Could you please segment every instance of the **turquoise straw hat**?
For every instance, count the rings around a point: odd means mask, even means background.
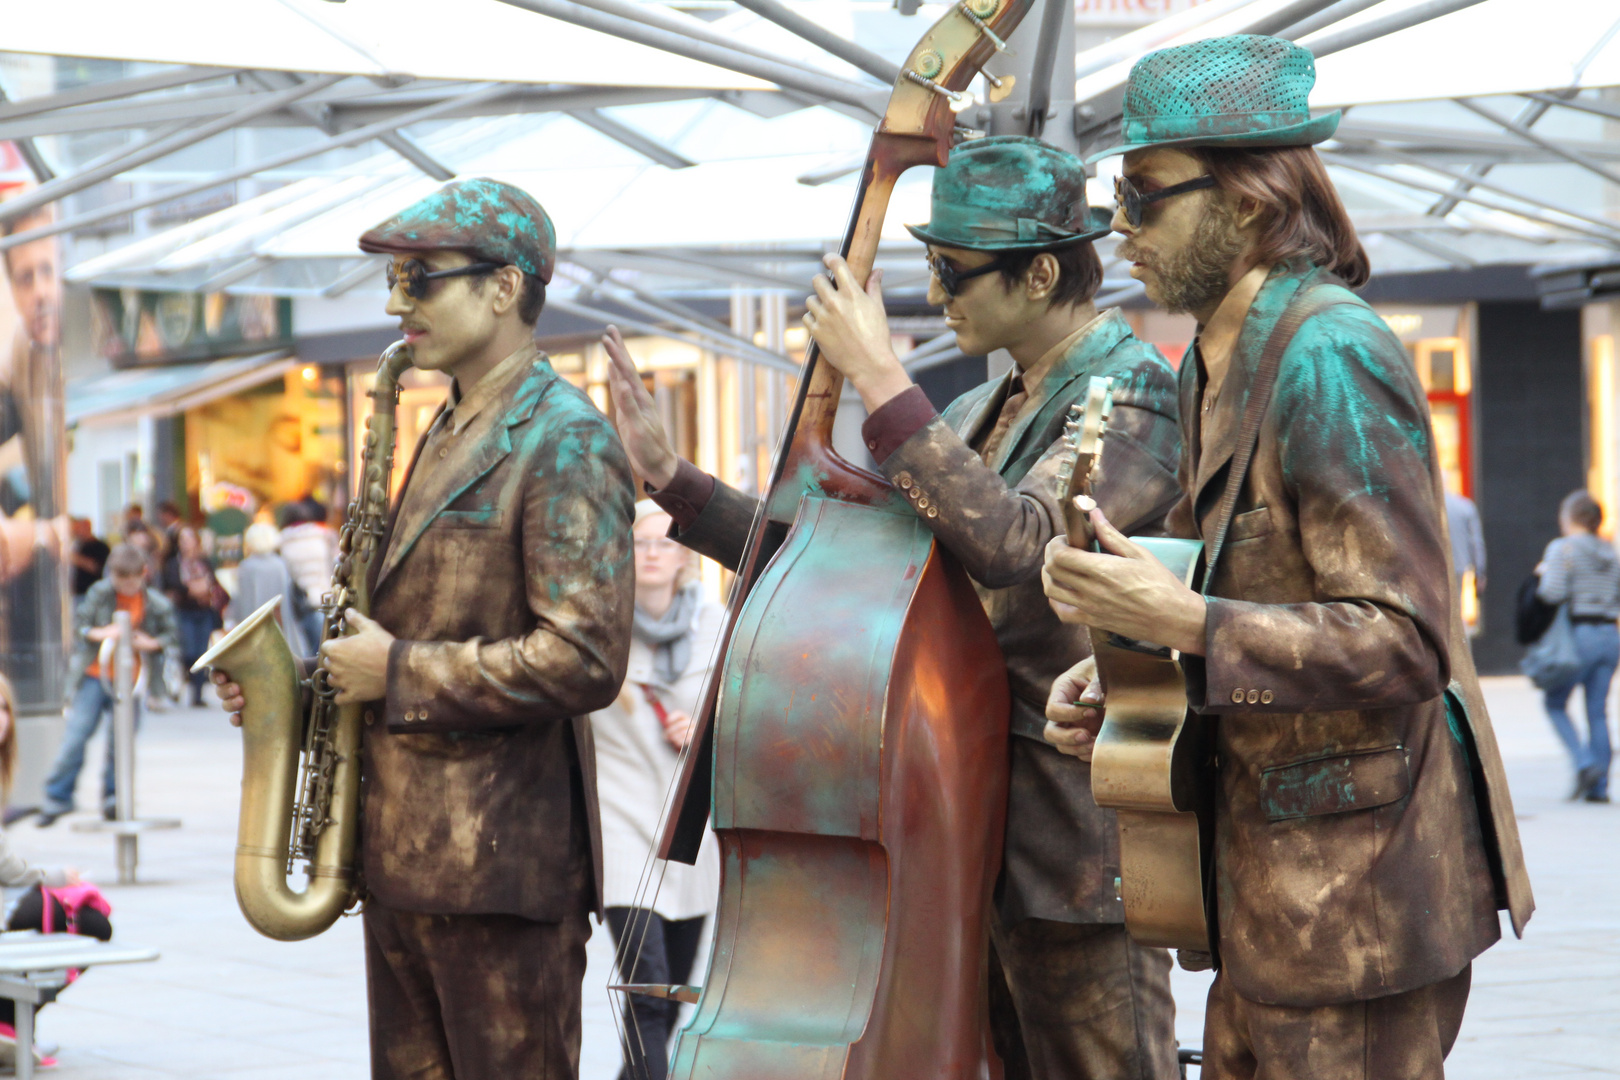
[[[905,228],[924,244],[981,251],[1050,250],[1097,239],[1110,233],[1107,218],[1094,215],[1085,198],[1085,165],[1075,156],[1036,139],[1023,136],[995,136],[963,142],[953,150],[945,167],[934,172],[929,223]]]
[[[1139,59],[1129,75],[1123,106],[1122,143],[1088,157],[1088,163],[1129,151],[1162,146],[1232,146],[1258,148],[1317,144],[1333,136],[1342,114],[1341,110],[1311,119],[1307,99],[1315,81],[1314,58],[1310,51],[1281,38],[1257,35],[1231,35],[1155,51]]]

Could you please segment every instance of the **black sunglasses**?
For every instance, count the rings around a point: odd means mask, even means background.
[[[1215,186],[1217,182],[1213,176],[1206,175],[1144,195],[1129,178],[1120,175],[1115,182],[1116,200],[1132,228],[1138,228],[1142,225],[1144,209],[1148,204],[1190,192]]]
[[[962,270],[941,255],[931,254],[925,257],[932,273],[948,298],[954,298],[958,295],[961,287],[965,281],[999,270],[1003,261],[998,257],[977,268]]]
[[[408,258],[397,268],[391,260],[384,271],[389,290],[401,285],[406,295],[414,299],[424,299],[430,290],[429,282],[452,277],[490,273],[501,268],[499,264],[480,262],[438,271],[428,271],[424,263],[414,258]]]

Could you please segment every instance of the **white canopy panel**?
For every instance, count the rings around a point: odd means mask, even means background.
[[[341,4],[313,0],[171,0],[51,0],[47,3],[7,3],[3,41],[7,51],[246,69],[480,81],[590,85],[775,89],[759,80],[489,0],[349,0]]]

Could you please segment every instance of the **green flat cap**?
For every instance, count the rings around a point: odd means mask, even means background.
[[[1162,146],[1236,146],[1256,148],[1318,144],[1332,136],[1342,114],[1339,110],[1312,120],[1307,99],[1316,77],[1312,52],[1281,38],[1259,35],[1230,35],[1159,50],[1143,56],[1132,68],[1125,92],[1121,143],[1086,159],[1091,162],[1133,150]]]
[[[537,200],[515,186],[485,178],[451,182],[365,233],[358,243],[364,252],[392,254],[442,250],[461,251],[484,261],[515,266],[549,284],[555,265],[556,232],[553,224]]]
[[[926,244],[982,251],[1047,250],[1097,239],[1110,233],[1106,221],[1096,221],[1085,199],[1085,168],[1080,158],[1033,138],[1021,136],[996,136],[964,142],[953,150],[945,167],[937,170],[933,178],[930,222],[919,226],[907,225],[908,232]]]

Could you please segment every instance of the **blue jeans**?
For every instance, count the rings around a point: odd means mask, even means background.
[[[1590,792],[1597,795],[1607,794],[1611,749],[1607,720],[1607,701],[1610,685],[1620,661],[1620,629],[1612,622],[1600,623],[1575,623],[1573,629],[1581,667],[1576,679],[1568,685],[1545,693],[1544,700],[1546,711],[1557,733],[1570,753],[1577,771],[1590,767],[1601,774]],[[1589,735],[1584,742],[1572,723],[1567,708],[1568,701],[1576,686],[1582,687]]]
[[[182,662],[188,672],[187,679],[190,693],[184,700],[188,704],[200,701],[200,692],[207,679],[206,671],[191,673],[189,669],[208,649],[210,635],[217,625],[216,613],[208,609],[182,609],[176,611],[177,628],[180,640]],[[168,688],[178,695],[181,687]]]
[[[113,700],[96,677],[84,676],[68,707],[66,729],[57,757],[45,785],[46,811],[54,813],[65,813],[73,808],[73,798],[79,774],[83,765],[86,745],[99,726],[103,715],[109,716],[109,730],[103,782],[103,805],[112,805],[115,789],[115,773],[113,740],[110,736]],[[137,727],[142,713],[138,700],[134,708]]]

